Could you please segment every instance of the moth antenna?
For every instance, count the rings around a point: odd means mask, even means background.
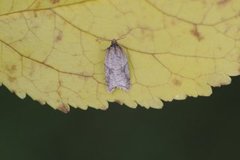
[[[125,39],[128,35],[131,31],[132,32],[133,29],[129,29],[126,33],[122,34],[119,38],[115,39],[117,41],[123,39]]]
[[[105,38],[101,37],[97,37],[96,41],[107,41],[111,42],[113,40]]]

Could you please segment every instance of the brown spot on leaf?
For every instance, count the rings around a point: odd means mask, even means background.
[[[12,83],[16,81],[16,78],[14,77],[8,76],[9,83],[10,82]]]
[[[38,18],[38,15],[36,11],[33,11],[33,14],[34,18]]]
[[[16,70],[16,65],[11,65],[13,66],[6,66],[7,71],[10,73],[14,73]]]
[[[203,37],[199,31],[198,30],[197,26],[195,25],[193,29],[190,31],[192,35],[196,37],[198,40],[199,41],[200,41],[204,38]]]
[[[58,31],[57,35],[55,39],[55,42],[58,42],[62,40],[63,36],[63,32],[62,31]]]
[[[49,1],[53,4],[59,3],[61,1],[59,0],[51,0]]]
[[[216,5],[223,6],[229,3],[231,0],[220,0],[216,3],[218,4]]]
[[[68,105],[62,104],[57,108],[57,109],[64,113],[68,113],[70,111],[70,107]]]
[[[178,87],[182,85],[182,82],[181,81],[177,79],[173,79],[172,82],[174,85]]]
[[[12,71],[15,71],[16,69],[16,65],[12,65],[11,68]]]
[[[172,19],[170,24],[173,26],[177,25],[176,24],[176,21]]]

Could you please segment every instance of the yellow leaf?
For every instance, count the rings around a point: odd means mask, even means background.
[[[54,108],[65,112],[69,112],[69,105],[78,108],[87,109],[88,106],[99,109],[108,109],[108,102],[117,102],[135,108],[138,104],[145,107],[162,108],[162,101],[171,101],[175,99],[184,99],[188,96],[209,96],[212,92],[211,86],[217,86],[229,84],[231,80],[229,76],[239,75],[240,71],[240,4],[239,0],[194,0],[131,0],[87,0],[32,0],[18,1],[0,0],[0,83],[4,84],[8,89],[15,92],[20,98],[24,98],[26,94],[43,104],[47,103]],[[104,73],[104,61],[106,49],[110,45],[111,39],[119,39],[118,43],[127,53],[130,69],[131,87],[129,91],[115,90],[112,94],[107,91]]]

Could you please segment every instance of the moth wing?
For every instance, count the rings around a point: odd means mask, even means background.
[[[118,52],[118,56],[122,58],[119,59],[119,65],[120,63],[121,67],[124,67],[128,62],[127,56],[123,49],[119,47],[115,50]]]
[[[108,48],[106,52],[105,63],[105,67],[110,68],[112,67],[112,65],[113,61],[112,63],[114,56],[113,58],[114,54],[114,50],[111,46],[110,48]]]

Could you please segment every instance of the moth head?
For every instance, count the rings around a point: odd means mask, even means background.
[[[115,39],[114,38],[111,42],[111,46],[117,45],[117,40]]]

